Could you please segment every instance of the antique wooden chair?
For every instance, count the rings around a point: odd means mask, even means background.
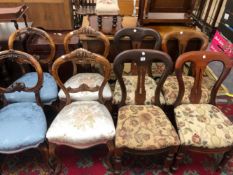
[[[177,60],[175,67],[176,75],[178,80],[179,86],[179,92],[178,97],[175,103],[175,119],[177,124],[179,137],[181,142],[181,145],[173,169],[176,170],[179,163],[186,153],[188,151],[211,154],[218,153],[225,153],[223,158],[218,165],[218,169],[222,169],[223,167],[233,154],[233,124],[215,105],[215,101],[216,95],[221,84],[227,76],[233,66],[233,60],[227,56],[222,53],[202,51],[194,51],[182,54]],[[202,93],[203,93],[201,85],[202,80],[202,76],[208,64],[213,61],[218,61],[223,64],[223,68],[222,73],[212,89],[211,92],[209,104],[201,104]],[[195,64],[195,77],[193,87],[192,86],[190,97],[189,95],[190,104],[182,104],[182,99],[184,95],[184,80],[182,75],[185,62],[191,62]]]
[[[66,105],[60,112],[56,117],[49,128],[46,136],[48,140],[51,144],[50,151],[53,158],[55,154],[55,145],[65,145],[80,149],[88,148],[96,145],[103,144],[107,144],[109,150],[107,160],[110,160],[110,158],[113,153],[113,139],[115,135],[115,129],[113,121],[111,116],[107,108],[103,105],[104,101],[103,92],[110,75],[111,66],[107,59],[97,54],[88,51],[84,49],[80,48],[66,55],[62,56],[55,61],[52,68],[53,75],[59,86],[63,91],[65,93]],[[59,67],[67,62],[72,62],[78,64],[91,64],[100,63],[103,67],[104,78],[100,80],[98,79],[92,80],[87,78],[88,80],[93,82],[90,84],[85,84],[85,81],[78,87],[71,86],[67,87],[62,83],[58,73]],[[71,98],[71,93],[78,93],[76,92],[82,93],[80,92],[87,93],[89,92],[96,93],[97,98],[95,100],[75,101]],[[106,162],[110,165],[110,161]],[[100,84],[95,83],[100,81]]]
[[[161,38],[160,34],[156,31],[152,29],[138,27],[134,28],[125,28],[117,32],[114,37],[114,43],[119,54],[121,52],[127,48],[127,50],[134,49],[153,49],[157,50],[160,49],[161,45]],[[131,64],[126,64],[125,67],[124,71],[130,75],[124,75],[124,79],[127,93],[126,104],[135,104],[134,97],[134,93],[136,89],[137,85],[137,77],[138,71],[135,63],[132,62]],[[146,76],[145,81],[145,88],[147,92],[147,96],[145,102],[147,104],[151,104],[154,98],[154,90],[156,87],[156,83],[154,79],[152,77],[151,65],[147,65],[149,66],[148,71],[148,76]],[[113,104],[117,104],[120,102],[121,98],[121,91],[120,86],[118,81],[117,80],[115,87],[113,98]],[[161,102],[164,103],[164,100],[162,96]],[[154,69],[155,70],[159,67],[155,66]],[[155,63],[158,64],[162,64],[160,63]],[[123,46],[125,46],[124,48],[123,50]]]
[[[117,174],[121,172],[121,163],[122,155],[125,151],[138,154],[150,154],[168,152],[164,165],[164,171],[168,172],[173,160],[175,154],[180,144],[178,136],[173,126],[161,108],[160,97],[160,92],[164,82],[169,74],[171,73],[173,65],[171,58],[165,53],[158,51],[146,49],[138,49],[134,50],[128,50],[121,53],[114,59],[114,71],[119,82],[121,89],[122,97],[119,105],[118,118],[116,129],[115,144],[115,150],[114,165],[115,173]],[[145,105],[145,103],[147,92],[145,88],[146,78],[145,76],[147,72],[148,66],[151,62],[162,61],[165,65],[165,69],[160,80],[159,81],[156,88],[153,89],[154,93],[154,103],[150,105]],[[128,63],[133,62],[138,66],[137,89],[132,93],[135,93],[135,105],[126,105],[127,96],[126,83],[122,78],[124,63]]]
[[[51,68],[53,61],[55,53],[55,45],[51,37],[44,31],[40,29],[32,27],[27,27],[29,28],[23,28],[18,30],[11,34],[9,38],[8,45],[9,49],[16,49],[16,47],[14,43],[21,39],[23,44],[23,48],[17,48],[32,55],[38,60],[42,67],[45,67],[45,70],[48,70],[48,72],[44,72],[43,75],[43,85],[41,89],[40,90],[40,97],[43,103],[46,104],[52,104],[52,102],[56,101],[58,93],[58,90],[56,82],[52,76],[49,72],[51,72]],[[32,93],[24,92],[15,92],[11,93],[8,93],[6,96],[7,100],[11,102],[21,102],[26,101],[28,102],[35,101],[35,97]],[[28,72],[27,74],[24,68],[24,75],[15,81],[23,82],[27,85],[34,85],[37,81],[37,73],[35,72]],[[32,47],[34,40],[40,40],[38,39],[47,41],[49,47],[48,51],[43,50],[39,48],[34,48]],[[38,49],[40,50],[35,50]]]
[[[192,30],[184,30],[186,31],[175,32],[171,32],[167,34],[163,37],[162,44],[162,50],[167,53],[172,57],[174,64],[176,61],[178,56],[182,54],[183,53],[190,51],[199,51],[199,50],[203,51],[207,49],[208,45],[208,38],[204,33]],[[173,105],[177,97],[178,93],[178,83],[176,77],[171,75],[172,76],[169,76],[165,82],[162,90],[164,95],[165,101],[167,105]],[[193,75],[188,75],[192,73],[193,65],[189,63],[186,63],[185,67],[186,71],[183,76],[185,84],[185,94],[182,103],[190,103],[189,98],[187,98],[191,90],[194,80]],[[208,103],[210,93],[208,88],[203,82],[202,89],[202,98],[201,103]]]
[[[71,48],[69,47],[71,42],[73,38],[78,37],[79,41],[81,42],[79,46],[87,50],[89,50],[96,53],[96,52],[102,55],[106,58],[108,56],[110,44],[108,38],[103,34],[89,27],[83,27],[79,29],[74,31],[73,31],[66,35],[64,41],[64,45],[66,53],[70,53],[72,49],[73,49],[78,46],[76,46]],[[102,81],[104,80],[104,78],[101,74],[103,69],[102,69],[100,63],[98,66],[98,62],[87,69],[88,73],[78,73],[77,75],[77,66],[75,62],[73,64],[73,76],[66,81],[65,84],[66,87],[78,87],[82,85],[83,83],[89,86],[96,86],[96,85],[100,86]],[[72,100],[97,100],[98,98],[98,93],[96,92],[90,92],[92,91],[88,92],[82,93],[84,92],[71,93],[70,96]],[[104,89],[103,93],[103,97],[108,100],[112,100],[112,93],[109,84],[107,83]],[[89,46],[88,41],[92,40],[93,42],[93,38],[97,38],[99,42],[96,43],[95,48],[89,48]],[[61,90],[59,93],[59,98],[65,98],[65,93]],[[91,72],[90,73],[90,69],[94,70],[92,69],[95,68],[94,72]],[[100,48],[104,48],[104,50],[102,49]]]
[[[4,105],[0,107],[0,146],[0,155],[17,153],[29,149],[34,148],[38,148],[42,154],[44,159],[43,161],[48,163],[48,146],[45,141],[46,136],[47,126],[45,115],[43,111],[41,102],[39,92],[42,86],[43,78],[43,74],[42,69],[40,65],[36,59],[32,56],[26,53],[19,51],[11,50],[8,50],[0,52],[0,63],[2,63],[6,60],[9,60],[18,64],[29,64],[35,69],[37,76],[37,80],[34,85],[29,84],[29,86],[25,83],[20,81],[13,83],[9,88],[0,87],[0,100],[2,100]],[[28,102],[10,103],[5,97],[6,94],[14,92],[14,91],[18,91],[20,93],[26,92],[31,93],[35,96],[36,102]],[[0,165],[0,175],[1,173],[1,162]]]

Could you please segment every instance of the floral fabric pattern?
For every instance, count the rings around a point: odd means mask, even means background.
[[[165,148],[171,146],[179,145],[180,144],[179,140],[178,135],[175,130],[171,123],[163,111],[159,107],[151,105],[127,105],[119,109],[117,126],[116,131],[115,144],[117,148],[125,147],[133,149],[142,150],[151,150]]]
[[[94,101],[78,101],[72,103],[69,105],[65,106],[52,123],[48,131],[46,136],[49,141],[50,142],[62,145],[66,145],[77,148],[85,148],[93,146],[99,144],[105,143],[109,140],[113,139],[115,135],[115,129],[113,121],[111,116],[109,112],[106,107],[98,102]]]
[[[138,76],[123,76],[123,80],[125,84],[126,88],[126,99],[125,103],[129,105],[130,104],[135,104],[135,93],[137,85],[137,82]],[[146,96],[145,103],[146,105],[153,104],[154,102],[155,95],[155,91],[157,86],[155,80],[154,80],[150,77],[146,76],[145,79],[145,84]],[[118,81],[117,81],[115,85],[115,88],[113,96],[113,104],[119,104],[121,100],[122,95],[120,85]],[[160,97],[160,103],[162,104],[166,103],[161,92]]]
[[[185,104],[178,106],[175,110],[175,116],[179,134],[182,145],[190,145],[199,147],[214,148],[218,148],[225,147],[233,145],[233,125],[231,121],[215,106],[208,104]]]
[[[177,78],[176,76],[169,76],[166,80],[164,84],[162,89],[166,105],[173,105],[178,95],[179,89]],[[194,82],[194,78],[190,76],[183,76],[183,78],[185,89],[184,95],[181,103],[184,104],[189,104],[190,102],[189,98],[191,90],[193,86]],[[202,85],[202,93],[200,103],[205,104],[209,102],[210,94],[211,92],[206,86]]]
[[[80,73],[73,76],[68,80],[64,83],[65,87],[77,88],[81,86],[79,85],[85,84],[89,86],[87,87],[93,88],[97,86],[101,86],[102,82],[103,82],[104,78],[103,76],[97,73]],[[89,91],[81,91],[83,92],[71,93],[70,92],[70,96],[73,101],[83,100],[84,101],[98,100],[98,91],[93,92]],[[103,91],[103,97],[106,99],[111,99],[112,97],[112,93],[109,84],[107,83],[104,88]],[[58,95],[60,99],[64,99],[66,98],[64,93],[63,90],[60,90]]]

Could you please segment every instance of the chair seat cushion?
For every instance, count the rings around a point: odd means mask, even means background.
[[[20,103],[16,103],[8,105],[0,110],[0,153],[13,153],[21,151],[27,149],[37,147],[40,143],[44,142],[47,128],[46,119],[42,108],[35,103],[25,102]]]
[[[113,139],[115,135],[115,129],[113,121],[111,116],[109,112],[105,106],[96,101],[77,101],[65,106],[52,123],[47,133],[47,139],[53,143],[62,145],[66,145],[77,148],[85,148],[93,146],[99,144],[105,143],[109,140]]]
[[[54,101],[57,99],[58,90],[56,82],[52,76],[48,73],[44,72],[43,75],[43,86],[40,90],[40,97],[43,103],[48,104],[52,103]],[[33,92],[22,92],[24,91],[19,92],[15,91],[17,92],[10,93],[6,93],[5,96],[8,102],[12,103],[17,102],[35,102],[35,93]],[[19,82],[24,82],[26,87],[31,87],[35,86],[38,80],[38,76],[36,72],[29,72],[31,73],[27,73],[20,78],[15,81],[14,83]]]
[[[184,104],[175,108],[175,116],[179,134],[182,145],[189,145],[199,147],[214,148],[218,148],[225,147],[233,145],[233,125],[231,121],[216,107],[212,105],[208,104]]]
[[[176,76],[168,76],[168,77],[165,82],[162,89],[166,105],[173,105],[177,98],[179,89],[178,82]],[[194,78],[190,76],[183,76],[183,78],[185,89],[184,95],[181,103],[184,104],[189,104],[190,102],[189,98],[191,90],[193,86],[194,82]],[[211,92],[206,86],[202,85],[202,93],[200,103],[202,103],[204,104],[209,102],[210,94]]]
[[[64,83],[65,87],[77,88],[84,84],[91,88],[98,86],[100,87],[102,82],[103,82],[104,78],[101,74],[95,73],[80,73],[73,76]],[[99,100],[98,93],[100,91],[93,91],[95,92],[87,91],[81,91],[83,92],[71,93],[70,94],[71,100],[76,101],[82,100],[85,101]],[[112,93],[109,84],[107,83],[104,88],[103,91],[103,95],[104,99],[108,99],[107,100],[112,98]],[[66,98],[64,93],[63,90],[60,90],[58,95],[60,99],[64,99]]]
[[[159,107],[150,105],[130,105],[119,108],[118,119],[116,131],[115,144],[117,148],[126,147],[131,149],[142,150],[152,150],[165,148],[171,146],[176,146],[180,144],[179,140],[178,135],[175,130],[171,123],[163,111]]]
[[[137,85],[137,82],[138,76],[123,76],[123,80],[125,84],[126,88],[126,95],[127,95],[125,103],[129,105],[130,104],[132,105],[136,103],[135,100],[135,93]],[[146,95],[145,104],[154,104],[155,92],[157,86],[155,80],[148,76],[146,76],[145,79],[145,87]],[[113,97],[113,104],[119,104],[121,100],[122,95],[120,85],[118,81],[117,81],[115,85],[115,87]],[[164,104],[165,102],[165,101],[161,92],[160,99],[161,104]]]
[[[118,4],[118,0],[97,0],[96,3],[96,14],[99,15],[118,15],[120,10]]]

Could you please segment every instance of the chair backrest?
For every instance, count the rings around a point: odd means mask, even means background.
[[[172,57],[174,64],[179,55],[180,55],[183,53],[190,51],[203,51],[207,49],[208,45],[208,38],[204,33],[193,30],[187,30],[183,31],[176,31],[165,34],[162,41],[162,50],[167,53]]]
[[[190,102],[195,104],[200,102],[201,96],[201,89],[203,73],[210,62],[214,61],[218,61],[222,63],[223,67],[222,72],[218,79],[215,83],[211,91],[211,94],[209,103],[211,104],[215,104],[215,100],[218,90],[221,85],[221,84],[230,72],[230,71],[233,66],[233,60],[223,53],[204,51],[191,51],[193,52],[188,52],[183,54],[178,58],[176,63],[175,66],[175,70],[178,81],[179,87],[179,92],[178,96],[174,105],[176,106],[180,104],[184,94],[184,84],[182,76],[183,68],[183,67],[186,62],[190,62],[194,65],[195,75],[194,80],[194,84],[191,90],[190,95]]]
[[[25,28],[24,28],[17,30],[11,34],[8,41],[8,45],[9,49],[16,49],[14,45],[15,41],[19,39],[22,39],[24,43],[23,46],[22,51],[26,52],[32,55],[43,65],[47,65],[50,72],[51,70],[51,65],[52,65],[55,54],[55,44],[53,40],[49,35],[48,33],[41,29],[33,27],[27,27]],[[35,42],[37,42],[40,40],[45,40],[49,47],[48,51],[48,54],[46,51],[45,55],[43,54],[44,50],[44,48],[41,49],[36,46],[34,48],[30,47],[34,44],[35,46]]]
[[[113,68],[115,74],[120,85],[122,93],[122,98],[120,103],[120,107],[121,106],[125,105],[126,95],[126,87],[123,80],[123,75],[122,77],[124,67],[124,63],[130,63],[134,62],[136,64],[137,68],[137,77],[138,75],[137,83],[137,87],[135,93],[135,101],[137,105],[144,105],[145,100],[146,96],[145,85],[145,77],[148,70],[147,70],[152,64],[150,63],[156,62],[160,62],[164,63],[165,67],[165,69],[158,83],[157,82],[157,87],[155,90],[155,104],[159,106],[160,106],[160,95],[161,89],[167,77],[172,71],[173,64],[171,59],[169,55],[163,52],[149,49],[133,49],[135,50],[130,50],[124,51],[117,55],[114,61]]]
[[[57,59],[56,60],[53,64],[52,69],[52,74],[60,88],[62,89],[66,96],[66,104],[70,104],[71,103],[71,99],[69,93],[75,93],[85,91],[89,91],[93,92],[98,91],[99,95],[99,100],[100,102],[104,102],[103,93],[103,89],[107,82],[108,82],[110,75],[111,66],[108,60],[104,57],[100,55],[93,53],[82,48],[80,48],[73,51],[68,54],[62,56]],[[68,63],[66,62],[71,62],[75,64],[79,64],[83,65],[88,64],[98,64],[102,65],[104,79],[100,87],[98,86],[92,88],[85,84],[80,85],[78,88],[65,87],[60,78],[58,73],[59,67],[63,64]]]
[[[95,14],[95,9],[94,9],[96,5],[96,0],[74,0],[74,4],[77,11],[76,13],[78,14],[85,15]]]
[[[116,46],[118,53],[122,51],[123,51],[122,44],[122,39],[125,37],[129,37],[130,41],[130,48],[128,49],[152,49],[159,50],[161,46],[161,42],[162,40],[160,34],[156,31],[152,29],[140,27],[136,27],[134,28],[124,28],[115,33],[114,38],[114,45]],[[154,41],[154,46],[153,44],[152,48],[148,48],[148,45],[143,45],[143,40],[144,42],[147,38],[150,43],[151,43],[151,40]],[[151,38],[148,38],[149,37]]]
[[[8,88],[0,87],[0,99],[2,99],[4,104],[7,104],[7,102],[5,98],[4,97],[4,93],[10,93],[16,91],[34,92],[35,94],[37,104],[41,106],[42,104],[40,98],[39,92],[42,86],[43,82],[43,72],[41,67],[39,63],[33,56],[23,52],[14,50],[8,50],[0,52],[0,64],[6,62],[4,61],[9,60],[18,64],[29,64],[34,68],[37,73],[38,77],[38,80],[35,86],[31,87],[26,87],[24,83],[18,82],[13,84],[9,87]]]

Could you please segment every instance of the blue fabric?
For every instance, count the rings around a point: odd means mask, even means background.
[[[20,151],[27,148],[34,147],[41,143],[45,140],[45,137],[47,129],[47,125],[45,116],[42,108],[35,103],[25,102],[20,103],[15,103],[8,105],[0,110],[0,153],[12,153]]]
[[[57,99],[58,91],[57,85],[56,82],[52,76],[48,73],[45,73],[44,71],[43,75],[44,79],[43,82],[43,86],[40,91],[40,97],[43,103],[50,103],[56,100]],[[6,93],[5,96],[7,100],[9,103],[22,102],[35,102],[35,93],[33,92],[22,92],[24,91],[20,92]],[[21,82],[25,83],[25,86],[28,87],[34,87],[38,80],[37,72],[31,72],[24,75],[20,78],[14,82]]]

